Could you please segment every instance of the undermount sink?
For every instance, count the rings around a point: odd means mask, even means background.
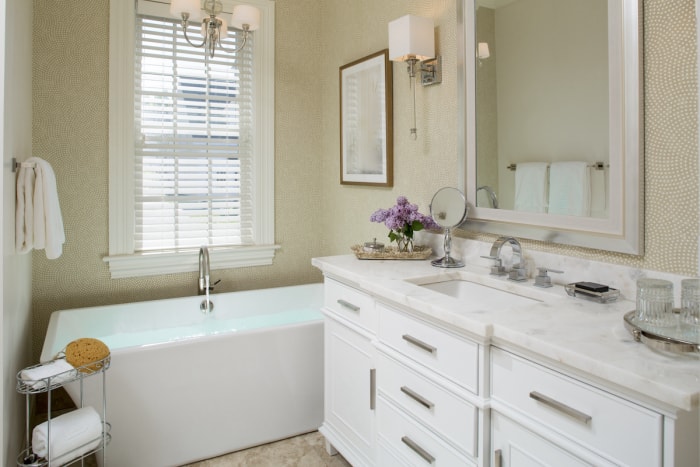
[[[545,301],[553,296],[551,292],[533,287],[532,283],[521,283],[509,281],[504,278],[496,278],[488,275],[484,277],[473,273],[461,272],[443,276],[437,276],[413,279],[409,281],[419,286],[448,296],[456,299],[465,304],[465,310],[477,310],[496,311],[503,309],[530,305]]]

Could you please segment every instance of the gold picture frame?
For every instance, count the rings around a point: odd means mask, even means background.
[[[392,68],[388,56],[388,48],[340,67],[340,184],[393,187],[393,105]]]

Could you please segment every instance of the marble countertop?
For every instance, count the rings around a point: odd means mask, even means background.
[[[661,408],[692,410],[700,405],[700,358],[696,355],[677,355],[653,350],[634,340],[624,327],[623,315],[635,308],[634,302],[622,298],[607,304],[568,296],[561,284],[547,289],[534,287],[532,278],[524,283],[513,282],[504,277],[490,276],[487,267],[467,264],[464,268],[446,269],[432,267],[428,261],[359,260],[353,255],[313,258],[312,264],[325,274],[348,282],[377,297],[411,309],[415,312],[493,344],[517,348],[550,361],[586,378],[601,381],[624,394],[657,404]],[[498,289],[535,298],[531,304],[501,307],[497,310],[488,310],[470,300],[461,300],[417,285],[459,278]]]

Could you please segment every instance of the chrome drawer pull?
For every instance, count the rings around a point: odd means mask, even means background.
[[[425,407],[430,410],[434,407],[434,403],[433,403],[415,392],[406,386],[403,386],[399,389],[408,396],[413,399],[417,402]]]
[[[502,452],[500,449],[496,449],[494,453],[494,467],[502,467]]]
[[[567,415],[585,424],[589,423],[592,419],[592,417],[571,407],[535,391],[529,393],[529,397]]]
[[[435,463],[435,458],[429,453],[408,437],[404,435],[400,440],[427,462],[431,464]]]
[[[414,337],[407,334],[405,334],[401,337],[408,342],[428,352],[433,354],[437,352],[437,348],[430,345]]]
[[[337,299],[337,303],[343,307],[347,308],[352,311],[356,312],[360,312],[360,307],[353,304],[342,299]]]
[[[376,404],[376,369],[370,369],[370,410],[375,410]]]

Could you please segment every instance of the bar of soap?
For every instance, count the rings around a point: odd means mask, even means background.
[[[604,293],[610,291],[609,287],[605,285],[592,282],[578,282],[574,284],[576,288],[583,291],[588,291],[596,293]]]

